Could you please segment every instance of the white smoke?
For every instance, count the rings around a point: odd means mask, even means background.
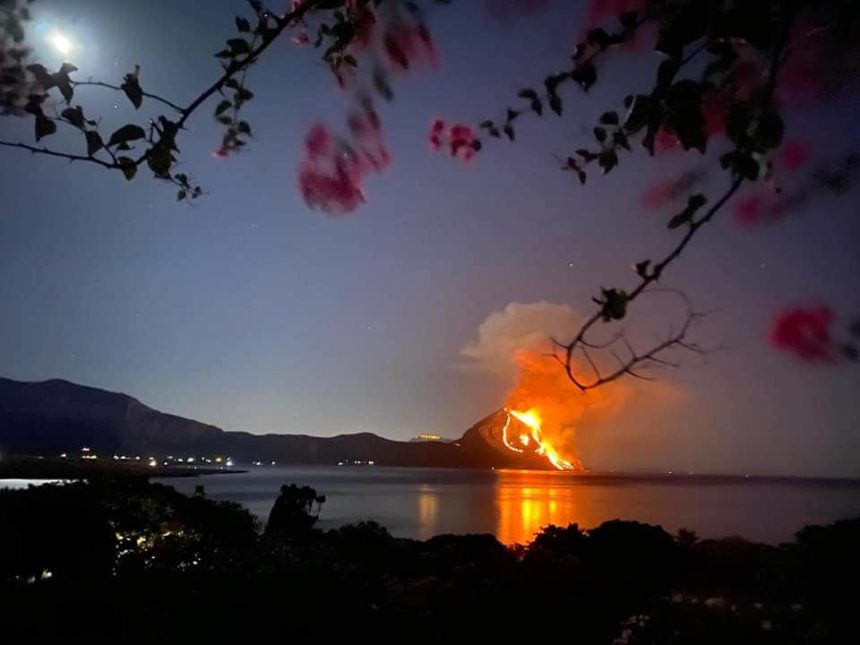
[[[583,318],[569,306],[543,301],[532,303],[510,302],[503,310],[490,314],[478,327],[476,339],[462,347],[459,353],[465,360],[459,365],[467,369],[509,377],[515,376],[519,368],[515,358],[518,352],[525,351],[540,353],[552,352],[551,338],[565,340],[577,330]]]

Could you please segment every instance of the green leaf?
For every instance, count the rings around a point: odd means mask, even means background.
[[[648,271],[651,261],[652,260],[643,260],[634,264],[634,269],[637,275],[645,279],[649,277]]]
[[[180,201],[184,200],[187,196],[187,191],[185,190],[179,190],[177,194],[177,201]]]
[[[537,92],[533,89],[529,88],[519,90],[518,95],[521,98],[533,100],[538,98]]]
[[[218,105],[215,110],[215,115],[218,116],[228,110],[232,106],[232,102],[224,98]]]
[[[504,126],[503,131],[505,134],[509,139],[509,140],[514,141],[515,139],[515,132],[513,127],[509,124],[508,124]]]
[[[589,31],[586,36],[587,41],[591,44],[603,50],[611,44],[611,39],[608,33],[603,28],[596,28]]]
[[[249,54],[251,50],[249,43],[243,38],[236,38],[226,41],[232,55],[234,56],[246,54]]]
[[[127,74],[124,82],[121,86],[127,97],[137,110],[141,107],[143,99],[143,91],[135,75]]]
[[[696,194],[688,198],[686,206],[683,211],[672,217],[666,226],[670,229],[674,229],[686,223],[692,224],[695,213],[707,203],[706,197],[701,194]]]
[[[596,126],[593,131],[594,135],[598,142],[602,143],[605,142],[607,135],[606,131],[603,127]]]
[[[37,142],[44,137],[55,133],[57,129],[56,123],[50,119],[41,115],[38,115],[35,121],[35,137]]]
[[[688,199],[688,203],[687,207],[694,212],[698,211],[702,207],[707,204],[707,198],[702,194],[695,194]]]
[[[737,103],[731,106],[726,115],[726,134],[732,142],[738,144],[746,141],[749,131],[752,118],[752,106],[748,103]]]
[[[583,158],[586,163],[590,162],[597,158],[598,158],[599,154],[583,148],[575,151],[577,155]]]
[[[85,135],[87,146],[87,154],[92,157],[97,152],[104,147],[102,139],[98,132],[94,131],[86,131]]]
[[[628,138],[621,130],[617,130],[612,134],[613,143],[617,146],[625,149],[629,151],[631,150]]]
[[[121,170],[128,181],[132,180],[135,176],[137,171],[137,167],[132,159],[128,157],[119,157],[117,160]]]
[[[549,105],[552,110],[556,115],[561,116],[562,114],[562,101],[558,95],[552,94],[549,98]]]
[[[74,91],[68,76],[58,74],[54,74],[54,85],[59,89],[67,104],[71,103],[73,97]]]
[[[249,90],[241,86],[236,92],[235,97],[237,101],[241,101],[243,102],[251,100],[255,95]]]
[[[605,125],[619,125],[619,120],[617,112],[612,111],[608,111],[603,113],[600,117],[599,122]]]
[[[707,134],[701,108],[701,102],[704,89],[701,83],[690,80],[677,81],[669,90],[666,98],[667,110],[665,123],[677,136],[684,150],[697,149],[704,154],[707,144]]]
[[[243,32],[250,32],[250,24],[248,20],[242,17],[237,16],[235,19],[235,23],[238,31]]]
[[[618,158],[616,153],[613,149],[609,149],[602,152],[599,157],[598,163],[603,170],[605,175],[613,170],[618,164]]]
[[[597,79],[597,70],[592,62],[578,64],[571,74],[571,78],[581,86],[586,92],[593,86]]]
[[[74,108],[66,108],[61,112],[61,116],[77,128],[82,129],[85,127],[85,118],[81,106],[77,106]]]
[[[40,85],[46,90],[50,89],[54,85],[51,77],[44,65],[38,64],[31,64],[25,68],[32,73]]]
[[[240,121],[237,125],[237,129],[239,133],[245,134],[251,136],[251,130],[250,126],[247,121]]]
[[[602,298],[596,302],[602,304],[602,309],[601,314],[604,321],[617,320],[623,319],[626,315],[627,306],[629,299],[628,295],[624,290],[612,288],[614,289],[602,289]]]
[[[132,124],[128,124],[121,127],[112,134],[107,145],[109,147],[131,141],[142,139],[146,136],[145,131],[140,126]]]
[[[170,150],[167,146],[158,144],[147,150],[146,157],[147,163],[149,167],[158,178],[169,178],[169,174],[170,168],[174,160]]]

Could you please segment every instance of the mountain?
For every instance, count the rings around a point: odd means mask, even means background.
[[[222,455],[232,457],[236,462],[275,461],[280,464],[335,464],[340,461],[373,460],[377,465],[398,466],[500,468],[547,468],[546,461],[534,455],[521,455],[505,449],[500,438],[508,414],[500,410],[479,421],[455,442],[406,442],[389,440],[370,433],[349,434],[330,437],[273,434],[257,435],[245,432],[227,431],[211,425],[154,410],[132,397],[57,379],[40,382],[24,382],[0,378],[0,454],[56,455],[63,452],[76,453],[85,446],[101,454],[202,456]]]

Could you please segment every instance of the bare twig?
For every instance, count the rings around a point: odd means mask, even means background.
[[[38,147],[18,142],[0,141],[0,146],[27,150],[33,153],[62,158],[72,161],[83,161],[93,163],[111,169],[118,167],[115,163],[108,162],[97,158],[83,155],[72,154],[53,150],[43,147]]]
[[[71,83],[74,87],[85,86],[92,86],[101,87],[117,91],[124,92],[122,87],[99,81],[72,81]],[[182,112],[184,108],[163,97],[143,91],[142,96],[161,103],[169,107],[178,112]]]

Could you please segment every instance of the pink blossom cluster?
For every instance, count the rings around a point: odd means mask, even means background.
[[[333,137],[326,127],[321,124],[314,124],[305,137],[305,156],[300,166],[298,181],[301,194],[308,205],[312,208],[319,208],[333,215],[347,214],[353,211],[366,201],[362,185],[365,173],[365,168],[351,147]]]
[[[467,162],[472,159],[481,146],[471,127],[461,123],[452,124],[450,127],[446,125],[445,121],[437,118],[432,121],[428,140],[432,149],[438,151],[445,149],[453,156],[457,157]]]
[[[352,212],[366,202],[363,187],[364,180],[370,172],[381,172],[391,163],[391,157],[383,139],[379,117],[367,101],[360,110],[352,113],[348,116],[349,139],[337,138],[322,124],[314,124],[305,137],[304,156],[299,168],[298,181],[300,191],[307,204],[312,208],[319,208],[331,215],[344,215]]]
[[[831,329],[836,317],[829,307],[823,304],[809,307],[799,307],[786,310],[780,313],[773,324],[770,334],[770,342],[775,347],[793,354],[797,357],[810,362],[826,362],[834,359],[834,346]]]
[[[425,25],[419,23],[397,19],[388,24],[382,37],[382,44],[385,60],[389,68],[396,71],[414,69],[424,67],[435,67],[438,63],[438,53],[429,31]]]

